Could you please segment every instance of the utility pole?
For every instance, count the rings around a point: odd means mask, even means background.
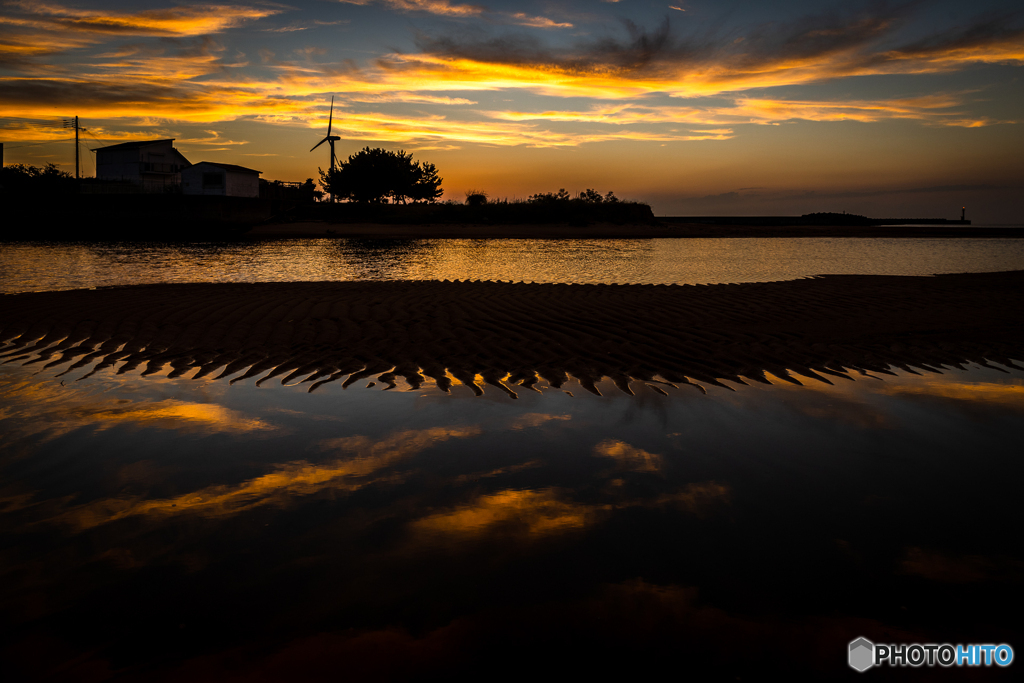
[[[74,128],[75,132],[75,162],[76,170],[75,175],[76,181],[80,179],[79,143],[79,117],[77,115],[72,119],[64,119],[63,126],[65,129],[70,128]]]

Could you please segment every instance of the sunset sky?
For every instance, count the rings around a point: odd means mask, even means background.
[[[876,216],[957,217],[963,204],[977,223],[1024,223],[1024,17],[1018,2],[815,2],[583,0],[461,2],[457,0],[297,0],[286,3],[89,2],[10,0],[0,3],[0,135],[7,163],[56,164],[73,171],[74,150],[59,120],[78,115],[87,131],[83,149],[130,140],[171,138],[188,159],[235,163],[259,169],[267,179],[304,180],[330,164],[327,145],[308,152],[325,134],[331,95],[335,96],[334,127],[342,160],[365,146],[403,149],[438,166],[447,198],[461,200],[470,188],[509,198],[566,188],[573,193],[588,187],[651,203],[656,214],[798,214],[816,211],[845,211]],[[93,156],[84,151],[86,176],[94,170]]]

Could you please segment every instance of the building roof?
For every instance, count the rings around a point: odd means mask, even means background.
[[[175,139],[161,139],[157,140],[135,141],[122,143],[98,148],[95,151],[123,150],[132,149],[164,143],[173,143]]]
[[[244,173],[261,174],[262,171],[257,170],[232,164],[219,163],[215,162],[202,161],[192,165],[196,166],[204,164],[220,168],[227,171]]]

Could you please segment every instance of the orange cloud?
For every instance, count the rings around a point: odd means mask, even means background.
[[[56,384],[37,383],[28,378],[5,385],[5,395],[18,402],[0,410],[0,417],[17,417],[17,426],[9,435],[12,441],[25,438],[46,442],[82,428],[101,431],[114,427],[130,426],[173,430],[185,433],[213,434],[222,433],[240,434],[275,430],[275,426],[267,422],[224,407],[214,402],[186,401],[171,399],[156,401],[121,401],[110,399],[97,399],[92,395],[72,392]]]
[[[797,58],[765,58],[755,63],[740,57],[693,65],[668,61],[641,69],[625,68],[610,62],[593,62],[581,65],[546,61],[508,63],[440,53],[392,54],[379,60],[377,79],[382,84],[410,89],[457,90],[521,89],[548,96],[623,99],[658,93],[687,98],[716,95],[753,89],[807,84],[854,76],[936,73],[957,70],[974,63],[1024,62],[1024,38],[1015,37],[967,49],[909,53],[895,51],[877,55],[865,55],[860,51],[826,54]]]
[[[89,423],[99,429],[105,429],[118,424],[130,424],[138,426],[157,426],[166,428],[216,432],[244,432],[274,429],[271,425],[257,418],[248,418],[237,412],[216,404],[189,403],[168,399],[157,403],[132,404],[127,407],[118,405],[92,411],[88,415]]]
[[[687,106],[653,106],[628,103],[599,105],[587,110],[552,110],[537,112],[485,110],[460,112],[457,119],[444,114],[355,111],[353,104],[413,103],[438,106],[469,105],[470,100],[399,91],[378,95],[358,92],[336,104],[334,125],[339,135],[351,139],[435,145],[469,143],[508,146],[560,147],[617,140],[668,142],[733,139],[738,125],[776,123],[793,120],[873,122],[896,119],[914,120],[931,125],[973,127],[1003,122],[967,113],[961,98],[951,95],[880,101],[818,101],[739,97],[731,104],[702,108]],[[324,129],[327,111],[317,96],[313,101],[253,82],[238,83],[207,81],[200,85],[163,82],[160,65],[139,66],[131,87],[108,75],[98,74],[88,85],[65,77],[21,81],[28,94],[23,104],[10,103],[9,115],[33,118],[51,116],[52,102],[61,100],[61,93],[74,89],[82,118],[126,118],[151,119],[154,128],[162,128],[158,119],[210,123],[248,117],[267,122],[298,123]],[[210,56],[167,58],[164,73],[200,73],[213,67]],[[27,128],[16,133],[17,140],[64,139],[64,131]],[[584,127],[552,129],[559,123],[588,124]],[[13,81],[0,79],[0,91]],[[13,123],[4,127],[13,132],[18,128]],[[133,69],[125,60],[125,71]],[[324,87],[310,83],[309,89]]]
[[[645,451],[618,440],[606,440],[595,447],[594,451],[595,455],[614,459],[621,468],[635,471],[648,472],[659,472],[664,465],[662,456]]]
[[[595,511],[588,506],[560,500],[552,490],[506,490],[493,494],[481,496],[469,505],[428,516],[415,522],[412,527],[418,532],[470,535],[484,535],[499,527],[522,530],[531,535],[548,535],[584,528]]]
[[[343,3],[363,6],[373,4],[380,4],[395,10],[406,12],[424,12],[441,16],[462,17],[473,17],[487,14],[493,18],[496,14],[481,6],[469,4],[453,4],[447,0],[337,0]],[[574,24],[555,21],[546,17],[536,16],[531,16],[521,12],[497,14],[508,19],[515,24],[536,28],[572,28]]]
[[[736,100],[735,107],[728,109],[719,109],[718,113],[755,123],[767,123],[798,119],[816,121],[846,121],[874,122],[889,119],[909,119],[923,121],[931,124],[949,126],[976,127],[1000,122],[983,117],[973,116],[951,109],[963,106],[963,100],[954,96],[943,94],[924,97],[870,101],[861,100],[833,101],[810,101],[740,98]]]
[[[92,40],[80,35],[68,34],[57,36],[47,33],[34,31],[11,33],[0,40],[0,59],[9,63],[11,56],[38,56],[52,54],[83,47],[93,44]],[[0,24],[4,23],[4,17],[0,15]]]
[[[553,147],[616,140],[667,142],[732,139],[739,124],[767,124],[793,120],[874,122],[891,119],[915,120],[930,125],[976,127],[1002,122],[971,112],[963,95],[936,94],[918,98],[830,101],[743,95],[749,89],[805,84],[850,76],[948,71],[979,63],[1024,62],[1024,32],[990,27],[883,52],[874,47],[893,23],[882,19],[851,24],[850,30],[822,27],[792,32],[773,42],[753,36],[702,51],[673,42],[666,28],[652,34],[637,30],[632,43],[602,43],[559,51],[504,42],[461,43],[451,40],[421,40],[419,53],[386,55],[369,64],[317,63],[315,50],[305,52],[293,61],[279,61],[267,50],[256,67],[207,36],[192,39],[190,44],[123,46],[69,66],[35,64],[41,42],[16,35],[0,43],[0,56],[25,66],[19,75],[0,76],[0,97],[7,117],[47,117],[62,103],[73,100],[82,118],[143,119],[211,123],[242,118],[324,127],[329,92],[338,95],[338,133],[352,139],[435,146],[467,143]],[[81,26],[117,26],[146,35],[191,36],[224,29],[280,10],[233,8],[187,8],[114,15],[22,1],[23,15],[3,20],[32,23],[31,32],[67,19]],[[589,97],[600,101],[586,109],[526,111],[520,108],[469,110],[480,98],[465,95],[484,92],[531,93],[560,98]],[[461,105],[451,116],[424,111],[374,112],[353,104],[413,104],[427,107]],[[478,8],[474,5],[393,0],[401,9]],[[679,105],[649,104],[655,93],[678,98]],[[734,97],[732,102],[700,100],[706,95]]]
[[[914,119],[936,125],[976,127],[1000,122],[983,117],[970,116],[963,111],[964,98],[949,93],[921,97],[873,101],[865,100],[821,101],[739,97],[731,104],[712,107],[652,106],[631,103],[599,105],[585,111],[553,111],[533,112],[511,111],[486,111],[485,115],[499,120],[569,122],[623,125],[648,124],[685,124],[701,126],[733,126],[746,123],[767,124],[791,120],[873,122],[891,119]],[[715,135],[717,139],[728,139],[734,135],[734,128],[713,128],[689,131],[694,134]]]
[[[293,497],[310,495],[328,488],[340,491],[354,491],[387,477],[377,473],[435,444],[454,438],[467,438],[479,435],[482,430],[473,426],[460,428],[436,428],[398,432],[379,440],[358,436],[327,440],[320,443],[322,450],[345,452],[345,457],[318,464],[300,461],[280,465],[274,471],[234,485],[215,485],[168,499],[125,498],[121,497],[103,499],[76,507],[61,515],[62,520],[81,529],[90,528],[130,516],[196,514],[208,517],[222,517],[267,504],[286,505]]]
[[[565,22],[556,22],[549,18],[538,16],[531,16],[521,13],[514,13],[509,15],[514,22],[520,25],[538,28],[572,28],[574,24]]]
[[[510,428],[514,430],[520,430],[528,428],[536,428],[553,421],[571,421],[571,415],[566,414],[528,413],[519,416],[510,422]]]
[[[887,387],[887,393],[903,396],[911,396],[932,397],[951,400],[968,404],[983,404],[1024,413],[1024,384],[1007,384],[980,382],[966,382],[938,381],[928,378],[913,383]]]
[[[21,0],[7,3],[11,7],[17,8],[21,13],[15,16],[0,16],[0,22],[10,25],[63,32],[169,37],[185,37],[216,33],[242,25],[246,22],[278,14],[285,10],[280,8],[262,7],[258,8],[229,5],[210,5],[199,7],[180,7],[131,13],[86,9],[79,9],[29,0]]]
[[[440,141],[465,142],[496,145],[525,145],[537,147],[575,146],[584,143],[623,140],[662,142],[698,139],[726,139],[731,136],[716,134],[699,134],[627,130],[558,132],[543,127],[526,124],[497,124],[492,121],[480,121],[450,120],[443,116],[424,116],[416,117],[377,113],[349,113],[335,119],[334,127],[338,134],[348,138],[383,140],[392,142],[425,141],[431,142]]]
[[[879,49],[880,42],[895,32],[898,23],[893,16],[871,16],[838,20],[831,17],[814,17],[793,24],[756,28],[740,38],[710,39],[698,44],[673,38],[667,22],[652,32],[630,25],[631,40],[623,41],[604,39],[568,48],[551,48],[528,42],[517,44],[506,39],[450,38],[420,38],[420,54],[387,56],[380,64],[382,69],[414,76],[430,75],[441,88],[491,88],[516,87],[554,96],[587,96],[615,99],[657,92],[683,97],[703,96],[759,88],[804,84],[851,76],[952,71],[976,63],[1021,62],[1024,58],[1024,33],[997,22],[982,22],[955,33],[940,35],[895,49]]]
[[[524,490],[509,489],[476,497],[470,503],[426,516],[414,522],[411,528],[425,540],[433,536],[483,536],[496,532],[508,532],[538,537],[577,531],[604,519],[616,510],[639,507],[656,508],[674,508],[699,517],[705,517],[731,502],[731,488],[713,481],[689,484],[678,492],[665,494],[654,499],[624,500],[602,504],[586,504],[564,499],[556,489]],[[611,445],[611,450],[624,452],[611,456],[630,458],[629,445],[616,443]]]
[[[383,4],[392,9],[408,12],[415,11],[420,11],[438,15],[447,16],[465,17],[479,15],[485,11],[483,7],[472,5],[454,5],[446,0],[339,0],[339,2],[356,5]]]
[[[419,103],[443,105],[474,105],[478,102],[468,99],[407,92],[395,92],[393,93],[356,93],[346,97],[346,102],[373,103],[395,102],[400,103]]]

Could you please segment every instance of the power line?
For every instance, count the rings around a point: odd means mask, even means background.
[[[80,177],[80,134],[86,134],[102,147],[104,142],[96,137],[91,131],[80,125],[79,117],[65,117],[50,119],[14,117],[6,117],[0,116],[0,130],[14,136],[21,132],[61,129],[73,129],[76,134],[74,138],[65,138],[32,142],[11,144],[4,144],[5,148],[11,150],[35,147],[49,144],[75,142],[75,155],[76,177]],[[89,148],[94,153],[98,148]]]
[[[8,134],[16,137],[19,132],[59,129],[74,129],[74,138],[69,139],[49,140],[10,145],[8,149],[22,149],[55,143],[74,142],[74,154],[75,176],[76,180],[81,178],[80,144],[80,133],[85,131],[80,124],[79,116],[70,117],[62,117],[56,120],[48,119],[13,117],[0,117],[0,130],[6,130]]]
[[[54,143],[60,143],[73,141],[75,138],[65,138],[67,139],[49,140],[33,143],[18,144],[14,145],[5,144],[5,149],[17,149],[26,147],[30,147]]]
[[[88,129],[83,128],[80,130],[102,146],[103,145],[103,141],[90,132]],[[96,148],[88,148],[95,153]]]

